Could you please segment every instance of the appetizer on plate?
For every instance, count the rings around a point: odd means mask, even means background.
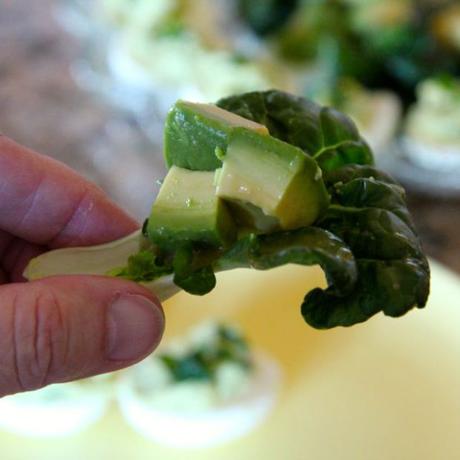
[[[54,437],[70,435],[81,431],[98,420],[104,415],[113,396],[113,375],[107,374],[70,383],[56,384],[45,387],[36,391],[23,393],[5,397],[0,399],[0,428],[22,436],[39,437]]]
[[[114,77],[124,83],[155,93],[155,98],[166,110],[178,97],[204,101],[210,101],[222,96],[244,91],[279,86],[289,89],[287,84],[288,74],[275,64],[272,59],[266,59],[255,41],[250,39],[235,22],[236,18],[229,2],[204,0],[187,1],[181,0],[139,0],[133,3],[129,0],[103,0],[102,14],[114,25],[115,32],[109,46],[108,63]]]
[[[210,322],[196,327],[186,336],[162,346],[144,361],[123,373],[118,386],[118,400],[122,413],[133,428],[145,436],[159,443],[175,447],[189,448],[205,447],[228,441],[244,435],[260,423],[267,416],[275,401],[280,378],[280,369],[275,362],[259,352],[254,352],[238,329],[233,326]]]
[[[402,144],[405,153],[415,163],[425,168],[450,172],[454,169],[460,169],[460,80],[447,76],[426,80],[419,85],[417,92],[417,102],[413,105],[408,114]]]
[[[395,317],[401,316],[414,307],[424,308],[429,292],[429,267],[406,205],[404,190],[390,177],[374,167],[372,151],[351,120],[341,112],[283,92],[272,90],[263,92],[253,92],[222,99],[215,105],[178,101],[170,110],[165,126],[165,159],[169,170],[142,230],[123,239],[97,247],[63,249],[46,253],[32,260],[25,272],[26,278],[33,279],[60,273],[89,273],[119,276],[144,283],[164,300],[180,289],[203,296],[216,286],[216,272],[242,267],[264,270],[290,263],[322,266],[329,284],[326,289],[317,288],[307,293],[301,307],[304,320],[315,328],[348,326],[365,321],[379,312]]]

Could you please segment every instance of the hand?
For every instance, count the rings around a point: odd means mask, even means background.
[[[0,397],[22,391],[37,389],[51,383],[65,382],[116,370],[132,364],[147,356],[159,343],[164,327],[164,318],[160,303],[149,291],[137,284],[120,279],[98,276],[58,276],[25,283],[22,273],[29,260],[36,255],[53,248],[99,244],[118,238],[135,230],[138,225],[105,196],[101,190],[62,164],[26,149],[0,135]]]

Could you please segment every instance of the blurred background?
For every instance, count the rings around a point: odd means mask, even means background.
[[[279,88],[341,109],[352,117],[374,150],[377,164],[400,180],[407,189],[409,205],[428,255],[460,274],[460,15],[460,0],[39,0],[0,0],[0,131],[26,146],[61,160],[94,181],[141,221],[147,214],[165,171],[162,158],[162,125],[169,106],[178,98],[210,102],[234,93],[258,89]]]

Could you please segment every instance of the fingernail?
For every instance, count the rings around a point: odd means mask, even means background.
[[[131,361],[139,359],[143,357],[155,347],[160,341],[164,328],[164,317],[161,308],[149,299],[140,295],[122,294],[114,300],[108,310],[107,319],[107,340],[106,344],[107,358],[114,361]]]

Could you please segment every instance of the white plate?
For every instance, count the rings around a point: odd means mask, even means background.
[[[106,391],[92,386],[93,384],[65,383],[67,384],[53,385],[34,392],[5,397],[0,399],[0,429],[24,436],[40,438],[67,436],[80,432],[103,417],[108,408],[111,395],[109,391],[109,385],[105,385]]]
[[[434,167],[423,167],[420,160],[416,161],[410,156],[399,141],[395,141],[389,148],[376,158],[377,165],[389,173],[402,183],[406,187],[418,192],[438,196],[450,196],[455,197],[460,195],[460,167],[452,167],[447,170],[441,170]]]

